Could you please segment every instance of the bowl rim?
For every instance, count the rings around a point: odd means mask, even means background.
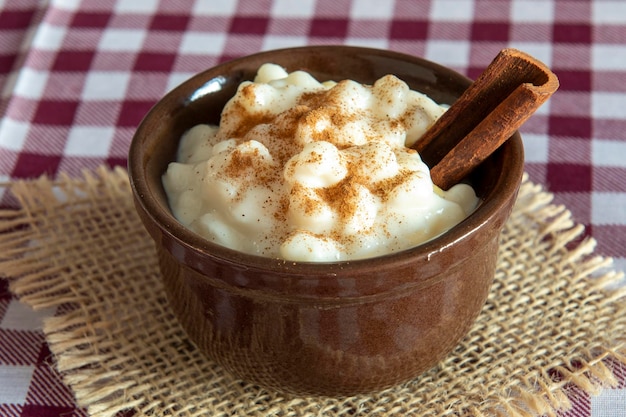
[[[304,52],[324,53],[332,49],[355,54],[366,54],[386,57],[432,68],[438,71],[451,72],[460,80],[471,83],[470,79],[452,69],[420,57],[391,50],[345,45],[313,45],[267,50],[226,61],[195,74],[166,93],[146,114],[133,135],[128,154],[128,172],[135,206],[164,234],[176,244],[219,262],[243,269],[262,271],[280,275],[305,276],[335,275],[339,271],[349,271],[353,274],[376,267],[393,268],[411,263],[420,258],[430,259],[452,249],[454,244],[474,234],[487,225],[500,209],[515,197],[523,174],[524,156],[522,140],[519,132],[515,132],[500,148],[508,158],[519,163],[514,165],[517,169],[507,169],[496,180],[488,200],[483,201],[472,214],[442,234],[416,246],[387,254],[368,258],[328,262],[301,262],[244,253],[209,241],[186,227],[175,218],[169,209],[159,203],[147,180],[144,167],[145,151],[141,137],[146,135],[146,122],[160,110],[175,101],[173,97],[180,91],[210,75],[212,78],[225,73],[227,68],[253,58],[269,57],[277,53]],[[149,227],[150,234],[155,233]]]

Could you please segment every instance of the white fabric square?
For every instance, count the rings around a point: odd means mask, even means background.
[[[12,381],[8,384],[0,384],[0,404],[24,404],[25,402],[34,370],[34,366],[22,366],[0,365],[0,381]]]
[[[145,31],[129,29],[108,29],[104,31],[98,46],[98,50],[109,51],[138,51],[140,50],[146,35]]]
[[[114,134],[114,127],[78,126],[72,128],[68,136],[63,155],[72,156],[103,157],[107,157],[108,153]]]
[[[120,13],[141,13],[150,14],[155,12],[158,10],[159,0],[135,0],[131,1],[125,0],[118,0],[114,8],[115,12]]]
[[[48,77],[48,72],[44,72],[25,67],[19,73],[15,87],[14,93],[19,96],[29,99],[33,99],[36,100],[42,98]]]
[[[305,46],[307,45],[308,41],[307,37],[301,36],[286,36],[268,35],[263,37],[263,41],[261,49],[265,51],[274,49],[278,49],[294,47]]]
[[[594,92],[591,97],[592,103],[592,116],[595,118],[605,119],[610,118],[626,120],[626,93],[606,92]]]
[[[26,138],[29,126],[29,124],[27,123],[16,121],[7,117],[0,121],[0,147],[16,152],[20,152],[23,148]]]
[[[192,14],[197,15],[224,16],[230,16],[234,14],[237,6],[237,1],[227,1],[205,0],[197,0],[194,5]]]
[[[549,140],[547,135],[534,134],[528,133],[523,133],[522,137],[524,148],[525,161],[531,163],[548,163],[549,148],[548,145]]]
[[[180,47],[180,53],[207,55],[205,54],[217,55],[222,54],[226,40],[226,35],[223,33],[218,33],[186,32],[183,36]]]
[[[368,0],[353,0],[350,13],[352,18],[361,19],[389,19],[393,17],[394,1]]]
[[[549,98],[546,102],[541,105],[535,112],[534,115],[541,115],[548,116],[550,113],[550,102],[551,98]]]
[[[512,22],[543,23],[551,23],[554,19],[554,5],[552,1],[522,0],[512,0],[510,16]]]
[[[53,7],[61,9],[70,10],[77,10],[80,5],[82,2],[82,0],[54,0],[51,2]]]
[[[16,300],[12,300],[9,305],[0,323],[0,327],[4,329],[31,331],[38,331],[43,329],[43,319],[52,316],[56,310],[50,308],[37,311],[23,303]]]
[[[42,22],[34,35],[32,45],[30,45],[26,42],[23,44],[37,49],[51,51],[59,50],[61,47],[66,34],[66,28],[51,25],[46,22]]]
[[[316,0],[300,0],[296,1],[290,0],[276,0],[272,2],[271,16],[276,17],[296,17],[307,18],[314,15]]]
[[[93,71],[88,74],[81,96],[83,100],[91,100],[95,101],[100,100],[122,100],[125,96],[130,77],[130,74],[126,72],[101,72]]]
[[[186,81],[190,78],[195,74],[191,72],[173,72],[169,75],[166,87],[166,91],[170,91],[181,84]]]
[[[626,141],[610,140],[593,140],[591,146],[591,158],[594,166],[609,167],[626,168]]]
[[[624,71],[624,57],[626,57],[626,45],[622,44],[594,44],[591,49],[591,53],[592,63],[594,70],[605,70]]]
[[[470,51],[470,46],[468,42],[437,40],[435,41],[427,41],[425,52],[425,58],[443,65],[458,66],[467,66],[469,61]]]
[[[460,0],[442,0],[433,2],[430,14],[430,17],[435,20],[444,21],[459,21],[463,22],[470,21],[473,19],[474,10],[472,1]]]
[[[626,258],[615,257],[617,258],[613,258],[613,264],[612,266],[613,270],[619,271],[626,272]],[[626,287],[626,273],[623,278],[621,280],[617,285],[624,287]],[[626,411],[625,413],[622,415],[626,415]]]
[[[626,193],[608,192],[593,192],[591,198],[591,220],[593,224],[600,225],[626,225],[626,210],[624,209],[626,206]]]
[[[594,417],[611,417],[626,416],[626,389],[605,389],[598,395],[591,397],[591,415]]]
[[[544,42],[511,42],[508,46],[525,52],[542,62],[547,66],[550,67],[552,66],[553,49],[551,44]]]
[[[622,1],[594,1],[592,4],[592,22],[598,24],[609,24],[624,25],[626,17],[626,2]]]

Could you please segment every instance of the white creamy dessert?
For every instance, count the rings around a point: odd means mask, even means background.
[[[181,140],[176,161],[171,163],[162,179],[173,214],[184,225],[211,241],[246,253],[295,261],[318,262],[350,260],[384,255],[416,246],[448,230],[469,215],[479,201],[470,185],[458,184],[447,191],[440,190],[431,181],[429,171],[417,152],[410,148],[446,109],[425,95],[410,89],[405,82],[392,75],[383,76],[371,86],[348,80],[319,82],[303,70],[289,73],[275,64],[263,64],[253,82],[245,80],[223,110],[219,126],[198,125],[186,132]]]

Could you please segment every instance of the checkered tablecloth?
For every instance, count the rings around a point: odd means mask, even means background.
[[[144,114],[165,92],[193,74],[228,59],[263,50],[311,44],[347,44],[390,49],[420,56],[444,64],[475,78],[500,49],[509,46],[519,48],[542,60],[558,74],[562,88],[522,127],[529,177],[555,194],[555,202],[569,207],[576,221],[587,226],[586,233],[598,240],[597,253],[615,258],[615,269],[626,270],[626,1],[489,0],[351,0],[184,0],[0,0],[0,182],[66,172],[73,176],[103,164],[124,165],[132,133]],[[50,365],[50,355],[41,330],[41,319],[55,311],[34,312],[10,296],[7,281],[0,278],[0,416],[64,416],[85,414],[74,405],[73,396]],[[620,386],[592,397],[571,390],[574,409],[562,415],[570,417],[626,416],[626,390],[622,374]],[[16,204],[7,193],[0,191],[0,205],[7,207]]]

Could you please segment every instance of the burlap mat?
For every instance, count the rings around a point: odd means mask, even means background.
[[[565,389],[574,385],[588,393],[616,383],[615,367],[626,365],[626,289],[612,286],[622,275],[610,269],[611,260],[594,255],[594,241],[581,238],[582,226],[574,224],[567,209],[551,204],[551,196],[525,179],[513,213],[503,232],[498,272],[488,302],[473,329],[449,357],[432,370],[403,385],[376,394],[342,398],[300,398],[273,393],[235,379],[196,350],[174,318],[163,293],[152,243],[134,212],[126,171],[103,169],[75,180],[62,175],[55,183],[45,179],[9,184],[21,208],[0,212],[0,271],[11,280],[11,289],[23,301],[35,308],[57,307],[57,314],[45,322],[44,332],[65,382],[71,387],[79,404],[95,416],[112,416],[127,409],[139,416],[376,416],[380,415],[453,416],[508,416],[555,415],[555,410],[569,407]]]

